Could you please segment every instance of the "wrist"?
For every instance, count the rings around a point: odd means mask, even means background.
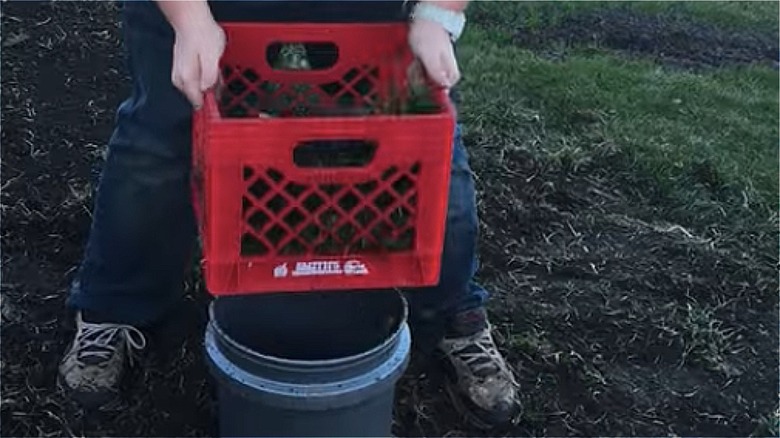
[[[464,13],[470,1],[468,0],[420,0],[419,3],[428,3],[453,12],[460,13]]]
[[[184,33],[197,32],[205,26],[212,25],[215,21],[210,9],[206,0],[169,1],[163,0],[156,0],[156,2],[169,23],[176,33]]]
[[[217,25],[215,19],[210,15],[197,15],[189,16],[175,23],[171,23],[176,34],[196,34],[204,32],[204,30],[208,30],[212,26]]]
[[[412,22],[423,20],[435,23],[443,28],[449,34],[452,41],[456,41],[462,33],[465,27],[466,22],[465,15],[462,11],[448,7],[441,6],[451,6],[455,5],[459,8],[465,8],[468,2],[464,1],[454,1],[428,0],[418,2],[415,6],[412,12],[411,17]]]

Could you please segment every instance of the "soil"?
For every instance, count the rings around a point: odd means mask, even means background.
[[[500,154],[474,154],[473,165],[479,176],[483,241],[481,279],[495,294],[489,309],[500,345],[519,375],[525,412],[513,427],[485,432],[467,427],[444,396],[441,372],[433,365],[409,373],[399,385],[395,433],[401,436],[550,435],[669,435],[741,436],[776,433],[766,428],[777,409],[777,281],[776,232],[754,231],[737,234],[721,222],[697,226],[658,221],[644,192],[646,182],[627,183],[613,167],[620,157],[610,157],[588,168],[568,169],[538,161],[529,155],[509,149]],[[189,293],[177,314],[151,334],[152,347],[129,380],[125,400],[100,412],[83,412],[56,389],[56,366],[73,333],[73,321],[63,304],[89,228],[92,193],[116,107],[128,91],[115,6],[108,2],[5,2],[2,11],[2,245],[2,436],[215,436],[214,389],[204,365],[201,347],[207,297],[196,274],[187,280]],[[486,146],[488,140],[473,132],[466,140],[474,151]]]
[[[519,28],[514,36],[515,43],[560,58],[561,54],[549,49],[557,43],[572,47],[584,47],[614,50],[632,57],[650,58],[669,66],[696,69],[735,65],[758,64],[776,66],[779,59],[778,35],[754,30],[728,30],[672,13],[653,15],[621,8],[609,8],[575,15],[562,19],[559,24],[539,29]]]

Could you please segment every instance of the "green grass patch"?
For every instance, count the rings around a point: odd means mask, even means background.
[[[689,17],[700,22],[709,23],[733,29],[755,29],[761,31],[777,32],[780,7],[778,2],[760,1],[610,1],[484,1],[473,3],[470,7],[470,13],[477,21],[506,28],[516,28],[521,26],[527,30],[532,31],[546,27],[559,25],[565,18],[581,13],[597,10],[619,8],[655,14],[663,13],[672,15]]]
[[[777,210],[778,164],[778,73],[769,68],[759,67],[724,68],[704,73],[694,73],[663,68],[651,62],[624,59],[610,54],[575,52],[562,61],[545,60],[519,47],[495,42],[490,31],[474,26],[461,48],[464,72],[465,120],[497,138],[520,137],[531,134],[538,135],[539,152],[552,155],[565,155],[574,160],[590,158],[607,143],[618,148],[636,163],[636,170],[653,176],[665,193],[684,201],[705,192],[719,197],[723,191],[745,196],[751,208]],[[533,124],[544,127],[544,134],[529,128]]]

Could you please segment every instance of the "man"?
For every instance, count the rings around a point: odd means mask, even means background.
[[[132,95],[120,106],[97,193],[93,222],[84,258],[69,299],[69,306],[76,311],[77,333],[60,366],[60,384],[77,400],[92,407],[105,403],[117,395],[119,384],[134,352],[146,346],[143,330],[165,318],[183,292],[183,279],[197,235],[189,194],[192,111],[200,110],[204,94],[218,83],[218,63],[226,43],[220,21],[295,22],[368,22],[409,20],[409,45],[430,78],[443,87],[450,89],[460,80],[453,42],[462,31],[466,1],[421,1],[413,5],[401,0],[389,1],[161,1],[144,0],[124,2],[123,24],[129,69],[133,80]],[[477,219],[474,184],[459,129],[455,136],[448,217],[440,285],[424,290],[409,291],[410,319],[418,351],[438,350],[450,371],[449,394],[477,426],[487,427],[511,421],[518,414],[517,386],[510,370],[496,348],[484,308],[487,292],[472,281],[476,268]]]

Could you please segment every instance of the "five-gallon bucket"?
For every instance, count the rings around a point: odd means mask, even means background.
[[[394,291],[346,292],[345,291],[246,295],[216,298],[212,303],[205,339],[207,360],[217,383],[220,435],[224,437],[253,436],[356,436],[369,437],[390,436],[396,383],[408,364],[411,343],[406,303],[401,294]]]

